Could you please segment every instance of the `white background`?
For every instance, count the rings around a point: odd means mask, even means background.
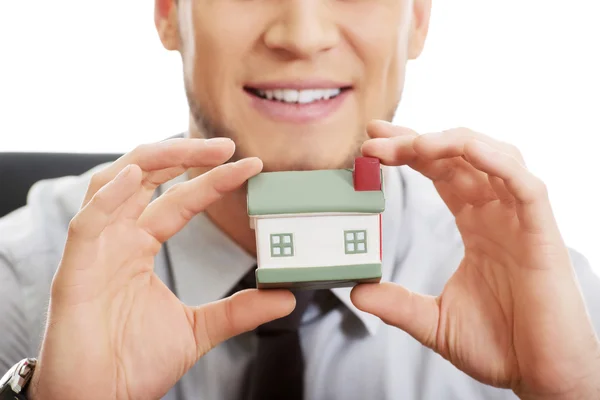
[[[404,98],[397,117],[397,122],[423,132],[465,126],[513,143],[521,148],[530,168],[548,184],[552,202],[564,236],[568,244],[586,255],[600,273],[600,233],[598,145],[600,106],[600,3],[596,0],[506,0],[499,2],[476,0],[434,0],[430,34],[425,51],[419,60],[410,64]],[[155,141],[187,129],[187,114],[180,62],[177,55],[163,50],[154,31],[152,1],[129,0],[79,1],[30,0],[26,1],[3,1],[0,28],[0,151],[127,151],[141,142]]]

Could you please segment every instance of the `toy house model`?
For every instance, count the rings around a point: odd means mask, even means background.
[[[383,177],[378,159],[365,157],[355,158],[354,169],[271,172],[261,173],[249,180],[247,198],[250,223],[256,234],[258,267],[256,271],[257,288],[328,288],[350,286],[360,282],[378,282],[381,278],[381,215],[385,207],[383,187]]]

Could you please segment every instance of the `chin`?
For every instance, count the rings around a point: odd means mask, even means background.
[[[341,154],[337,153],[321,154],[315,154],[314,148],[304,151],[298,150],[292,154],[273,154],[273,156],[259,156],[262,160],[264,165],[263,172],[287,171],[300,171],[347,168],[351,168],[355,157],[359,154],[359,151],[351,151]]]

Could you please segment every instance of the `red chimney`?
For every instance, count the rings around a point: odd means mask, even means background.
[[[381,190],[381,179],[380,162],[378,158],[370,157],[359,157],[355,159],[353,175],[354,191],[370,191]]]

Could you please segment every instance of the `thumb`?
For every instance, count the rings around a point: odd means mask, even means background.
[[[379,284],[362,284],[355,286],[351,293],[351,299],[354,305],[359,309],[379,317],[387,324],[395,326],[404,331],[429,348],[436,350],[439,315],[439,306],[435,297],[422,295],[414,293],[399,285],[387,282]]]
[[[194,334],[197,347],[197,356],[200,357],[222,342],[232,337],[254,329],[260,325],[286,316],[295,309],[295,297],[289,290],[268,290],[246,289],[221,300],[198,307],[188,307],[189,318]]]

